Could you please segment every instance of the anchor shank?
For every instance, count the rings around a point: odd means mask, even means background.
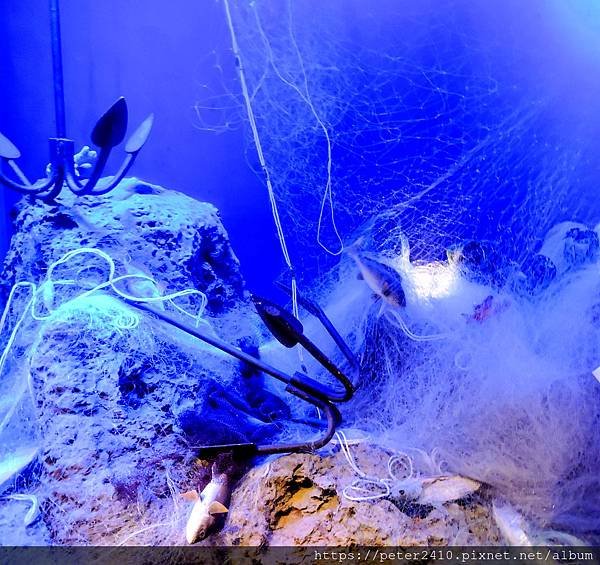
[[[66,138],[66,133],[65,105],[64,96],[64,87],[61,42],[60,20],[59,7],[59,0],[50,0],[51,38],[53,69],[53,79],[55,106],[56,138]]]

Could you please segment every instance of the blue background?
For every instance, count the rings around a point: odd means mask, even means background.
[[[251,288],[266,290],[283,266],[264,184],[250,168],[256,159],[243,125],[217,134],[199,130],[193,105],[207,93],[239,90],[222,3],[211,0],[189,1],[63,0],[61,7],[67,112],[67,132],[79,146],[87,143],[94,121],[121,94],[128,99],[131,127],[152,111],[156,116],[155,128],[132,172],[139,177],[214,203],[219,209]],[[560,204],[561,211],[551,220],[574,219],[595,223],[600,218],[596,195],[600,117],[596,104],[600,93],[600,8],[596,2],[494,0],[487,2],[370,2],[355,0],[331,3],[325,16],[331,19],[332,34],[338,27],[360,45],[386,48],[370,23],[392,17],[399,21],[403,43],[422,42],[423,61],[432,50],[440,60],[456,57],[460,44],[453,45],[453,36],[468,35],[467,41],[486,46],[484,55],[469,58],[469,71],[496,79],[502,86],[504,109],[510,105],[511,91],[520,100],[528,96],[543,98],[546,106],[536,124],[535,138],[550,145],[571,147],[580,154],[577,169],[560,173],[573,186],[571,200]],[[32,178],[41,176],[47,160],[47,138],[54,134],[48,6],[46,0],[5,0],[0,7],[0,130],[21,149],[20,167]],[[494,211],[512,206],[517,210],[529,196],[516,190],[476,211],[483,220],[463,235],[494,236]],[[4,190],[2,197],[3,217],[0,251],[3,255],[8,245],[8,211],[16,196]],[[319,2],[302,2],[297,9],[298,25],[310,25],[313,19],[320,17]],[[516,161],[527,157],[529,139],[510,145]],[[290,227],[292,248],[297,257],[307,245]],[[432,20],[445,22],[446,35],[427,35]],[[316,262],[322,269],[336,262],[323,254]],[[467,130],[476,125],[459,117],[455,128]],[[541,188],[548,200],[553,198],[551,187]],[[345,238],[351,233],[342,226]],[[422,214],[428,214],[426,202]]]

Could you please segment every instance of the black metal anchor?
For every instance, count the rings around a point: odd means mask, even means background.
[[[31,184],[15,162],[21,154],[15,145],[6,137],[0,133],[0,183],[19,192],[51,201],[59,194],[64,184],[76,195],[99,195],[107,193],[115,187],[129,170],[148,137],[153,123],[153,114],[149,115],[138,127],[127,141],[125,148],[127,154],[121,166],[113,176],[105,180],[101,178],[103,172],[112,148],[121,143],[126,135],[128,117],[127,106],[124,97],[118,99],[97,122],[92,132],[92,142],[100,149],[97,160],[88,179],[84,180],[76,173],[74,160],[75,156],[74,141],[66,136],[66,127],[59,5],[59,0],[50,0],[51,38],[52,50],[56,137],[49,138],[50,158],[50,166],[46,177]],[[13,180],[4,174],[3,169],[6,164],[11,168],[19,180]]]
[[[286,384],[287,392],[319,408],[324,414],[326,421],[326,428],[318,438],[302,442],[261,445],[246,443],[203,446],[198,449],[198,457],[209,457],[220,453],[229,452],[239,457],[245,458],[254,456],[280,453],[313,451],[324,446],[331,440],[341,419],[340,414],[335,404],[350,400],[354,392],[354,383],[305,335],[301,322],[290,313],[267,299],[252,295],[252,299],[259,315],[276,339],[286,347],[301,346],[337,381],[338,386],[332,387],[321,383],[300,372],[290,375],[214,336],[206,334],[198,328],[192,328],[166,312],[156,310],[146,304],[127,300],[127,303],[139,309],[152,314],[164,322],[256,368],[260,371]],[[318,318],[339,348],[349,364],[354,374],[359,373],[358,361],[321,308],[299,294],[299,302],[305,309]],[[281,287],[288,292],[288,288]]]

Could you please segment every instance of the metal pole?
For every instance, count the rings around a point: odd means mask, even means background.
[[[56,134],[57,138],[66,138],[66,133],[65,107],[64,94],[64,88],[61,45],[60,18],[59,9],[59,0],[50,0],[51,37],[53,68],[53,77],[55,108]]]

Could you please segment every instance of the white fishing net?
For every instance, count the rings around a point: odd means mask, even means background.
[[[600,215],[580,170],[588,156],[586,143],[576,144],[547,108],[547,93],[526,78],[518,49],[477,33],[477,18],[460,1],[441,4],[341,2],[255,2],[226,2],[239,80],[246,84],[239,99],[240,115],[252,111],[248,156],[252,165],[260,144],[259,176],[267,176],[298,273],[304,273],[304,289],[315,288],[315,274],[336,263],[343,246],[363,235],[363,253],[398,270],[407,298],[406,310],[372,305],[371,291],[356,277],[357,267],[346,256],[322,281],[319,297],[341,331],[361,355],[362,375],[356,401],[344,416],[367,429],[376,440],[404,452],[411,449],[441,453],[449,471],[469,476],[491,485],[494,496],[508,499],[540,528],[554,528],[593,538],[600,528],[597,473],[600,388],[591,373],[600,363],[597,314],[599,295],[597,237],[591,229]],[[196,109],[203,128],[208,129],[209,109],[235,107],[224,99],[201,100]],[[549,230],[566,219],[590,224],[564,224]]]
[[[293,259],[312,274],[327,258],[320,245],[337,254],[355,228],[383,211],[410,236],[413,258],[440,258],[440,253],[451,241],[472,236],[499,238],[519,256],[564,213],[566,205],[574,218],[582,211],[572,198],[578,182],[576,175],[566,175],[580,162],[579,148],[568,149],[544,111],[545,93],[521,84],[518,72],[520,60],[514,52],[510,57],[494,54],[498,46],[475,33],[473,20],[447,21],[454,11],[466,8],[461,3],[418,7],[407,3],[371,8],[359,1],[314,5],[310,2],[229,2],[239,52],[238,67],[243,70],[262,150],[289,239],[293,240]],[[211,119],[222,120],[220,109],[229,111],[228,123],[234,123],[231,97],[203,97],[196,107],[202,129],[212,130]],[[250,140],[248,158],[261,177],[264,173],[256,158],[254,140]],[[237,96],[239,120],[246,114],[238,83],[230,87]]]

